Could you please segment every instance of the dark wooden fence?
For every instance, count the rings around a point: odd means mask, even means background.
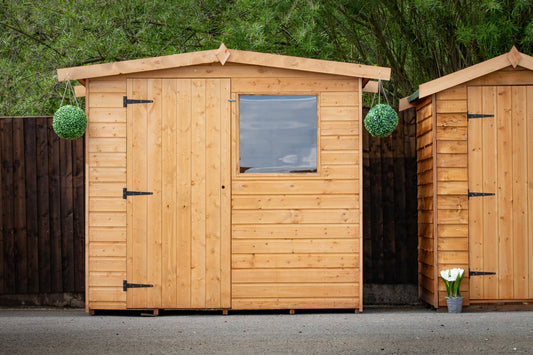
[[[2,117],[0,124],[0,294],[63,293],[84,291],[84,216],[84,139],[72,141],[60,140],[51,129],[51,117],[10,118]],[[417,283],[417,214],[415,116],[414,110],[401,113],[398,127],[390,138],[373,138],[365,131],[363,138],[364,192],[364,239],[363,243],[364,283]]]
[[[60,293],[84,291],[85,274],[84,243],[85,206],[84,201],[84,139],[72,141],[60,140],[52,129],[52,119],[48,117],[0,117],[0,294]]]
[[[363,283],[384,284],[417,283],[417,217],[416,144],[416,113],[413,109],[399,113],[399,123],[397,128],[390,137],[382,138],[371,137],[364,129],[363,144],[364,203],[363,248]]]

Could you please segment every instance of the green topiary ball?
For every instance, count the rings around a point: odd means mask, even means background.
[[[377,137],[385,137],[390,135],[394,130],[397,126],[399,118],[395,110],[391,106],[384,104],[378,104],[369,110],[364,120],[364,126],[372,136]]]
[[[55,113],[53,119],[53,128],[57,135],[61,138],[72,140],[81,137],[85,132],[87,125],[87,119],[83,110],[78,107],[70,105],[66,105],[59,108]]]

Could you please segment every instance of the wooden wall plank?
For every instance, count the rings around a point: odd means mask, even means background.
[[[512,118],[511,114],[512,104],[512,93],[510,87],[498,87],[497,91],[498,99],[497,117],[498,141],[498,153],[497,157],[498,169],[498,193],[497,197],[498,201],[499,229],[499,268],[498,272],[499,282],[499,298],[508,299],[512,298],[513,290],[513,274],[512,270],[513,262],[512,248],[513,242],[512,228],[513,222],[512,207],[513,203],[512,186],[512,171],[513,161],[507,157],[512,156],[512,144],[507,143],[512,141]]]
[[[358,180],[296,180],[274,181],[263,181],[259,180],[253,181],[244,181],[234,180],[232,186],[233,194],[320,194],[340,194],[355,193],[358,188]]]
[[[330,151],[326,150],[323,150],[320,155],[321,162],[326,165],[347,165],[351,164],[354,165],[358,165],[360,156],[356,152],[358,150],[334,150]]]
[[[108,138],[95,138],[90,139],[88,147],[88,151],[91,153],[118,153],[122,152],[122,153],[126,152],[126,139]]]
[[[260,224],[264,223],[269,224],[274,224],[287,223],[291,224],[300,223],[344,223],[353,224],[358,222],[359,210],[355,209],[341,209],[337,210],[333,209],[313,210],[301,209],[299,210],[234,210],[232,213],[232,221],[236,224]]]
[[[482,233],[483,241],[482,254],[483,252],[483,263],[482,270],[490,272],[496,272],[498,268],[499,240],[498,229],[498,215],[497,198],[492,196],[483,197],[482,207],[484,215],[484,220]],[[497,161],[497,125],[496,118],[490,117],[482,119],[483,141],[483,181],[482,192],[486,192],[497,193],[498,166],[494,162]],[[490,114],[496,114],[497,101],[496,94],[496,87],[484,87],[482,92],[483,98],[483,113]],[[497,277],[489,275],[487,276],[482,276],[483,281],[483,298],[488,299],[493,299],[498,298],[498,290]],[[471,289],[471,297],[475,298],[477,290],[472,284]],[[470,284],[477,282],[472,278]]]
[[[176,184],[178,172],[177,129],[178,120],[177,111],[178,107],[177,102],[177,82],[173,80],[163,80],[162,85],[162,174],[162,195],[163,205],[162,209],[161,264],[162,285],[161,292],[161,307],[174,307],[178,304],[177,299],[178,292],[177,287],[177,277],[178,269],[177,264],[178,242],[176,234],[178,229],[177,220],[177,189]]]
[[[126,123],[126,108],[120,107],[104,107],[100,108],[88,108],[88,117],[89,127],[93,123]],[[124,91],[124,95],[127,93]]]
[[[15,235],[14,226],[14,211],[13,200],[14,198],[13,185],[14,178],[13,173],[13,118],[0,119],[0,130],[2,138],[0,151],[2,162],[0,167],[1,171],[2,193],[2,230],[3,252],[2,256],[3,274],[2,272],[3,279],[2,288],[2,292],[7,294],[16,292],[16,269],[12,266],[16,265],[15,254],[15,243],[14,239]]]
[[[133,280],[137,283],[147,282],[148,278],[145,265],[147,257],[147,243],[146,236],[148,228],[148,200],[142,196],[139,198],[127,199],[127,214],[110,214],[90,213],[89,226],[121,226],[127,218],[127,235],[132,237],[127,238],[126,248],[127,256],[127,280]],[[146,105],[129,105],[127,111],[127,135],[132,138],[127,140],[128,147],[127,154],[127,188],[136,191],[148,191],[148,171],[147,167],[148,161],[147,150],[148,140],[148,114]],[[128,307],[146,307],[147,293],[144,289],[127,291],[125,296]],[[147,98],[148,94],[147,82],[139,80],[129,80],[127,86],[127,96]],[[99,301],[93,298],[91,288],[89,289],[90,301]],[[98,196],[90,191],[88,196]],[[113,301],[113,299],[102,299],[106,301]],[[115,220],[109,220],[112,215]],[[133,122],[134,116],[137,122]],[[98,296],[95,291],[94,297]]]
[[[437,113],[462,113],[467,112],[467,102],[465,99],[461,100],[441,100],[440,97],[440,92],[436,103],[436,107]]]
[[[28,248],[27,241],[26,218],[26,188],[25,161],[24,157],[25,153],[24,140],[24,124],[22,120],[18,119],[13,119],[13,138],[12,142],[13,146],[13,198],[14,226],[14,253],[15,271],[17,275],[15,282],[16,293],[28,293],[28,261],[27,254]]]
[[[352,79],[340,80],[305,78],[299,78],[298,80],[290,79],[272,78],[245,77],[241,78],[232,78],[232,91],[238,93],[274,94],[283,93],[294,92],[298,93],[312,91],[310,92],[329,91],[358,91],[357,81]]]
[[[235,254],[232,258],[232,266],[234,269],[263,268],[319,268],[325,267],[330,268],[342,268],[346,267],[353,268],[358,267],[358,260],[355,259],[353,254],[316,254],[260,254],[256,255],[252,254]]]
[[[192,139],[192,173],[192,221],[191,270],[191,293],[192,291],[191,307],[200,308],[204,308],[206,304],[205,292],[206,286],[205,264],[206,258],[205,222],[206,212],[206,193],[205,189],[206,169],[205,139],[206,135],[206,123],[205,116],[206,100],[205,89],[206,81],[201,79],[194,79],[192,82],[192,115],[195,118],[191,125]]]
[[[232,288],[232,296],[235,298],[242,298],[253,297],[257,295],[261,295],[266,298],[271,297],[279,298],[296,297],[303,295],[314,298],[325,297],[357,297],[357,284],[353,283],[318,283],[314,284],[308,283],[291,283],[289,284],[234,284]]]
[[[307,209],[314,208],[320,209],[329,208],[354,208],[358,207],[358,198],[348,194],[342,195],[235,195],[232,200],[232,207],[234,210],[247,209],[294,209],[303,208]]]
[[[526,119],[527,107],[527,99],[526,87],[513,86],[511,91],[512,127],[512,155],[513,159],[512,172],[512,214],[513,228],[512,226],[513,242],[513,298],[518,299],[529,298],[529,262],[528,258],[529,250],[529,243],[532,239],[528,234],[527,218],[528,214],[527,205],[528,184],[527,169],[528,164],[527,155],[527,149],[528,143]]]
[[[279,239],[292,238],[290,239],[301,238],[305,239],[312,238],[331,238],[333,239],[356,238],[360,237],[358,224],[303,224],[295,225],[265,224],[241,225],[233,224],[232,229],[232,240],[241,239]]]
[[[147,229],[149,232],[147,236],[146,250],[148,257],[146,261],[147,281],[154,282],[154,287],[149,289],[147,293],[147,303],[150,307],[161,308],[161,264],[162,218],[162,148],[162,117],[161,113],[162,107],[162,100],[155,99],[148,112],[147,142],[148,176],[147,186],[153,193],[152,198],[148,199],[148,224]],[[155,79],[153,80],[148,80],[148,97],[158,98],[162,97],[162,79]],[[160,262],[152,262],[157,259]]]
[[[356,122],[350,121],[332,121],[322,120],[320,124],[320,129],[322,137],[323,136],[340,135],[358,135],[358,126]],[[324,109],[320,112],[322,113]]]
[[[360,298],[334,298],[330,297],[326,298],[292,298],[241,298],[233,300],[232,309],[264,309],[268,310],[275,309],[308,309],[316,307],[327,309],[351,309],[360,307]]]
[[[52,292],[59,292],[63,289],[62,278],[62,269],[61,230],[61,218],[60,213],[61,209],[60,204],[61,198],[60,181],[61,177],[60,170],[60,142],[59,138],[54,132],[49,130],[48,135],[48,155],[49,166],[48,171],[49,181],[50,203],[49,207],[50,211],[50,226],[51,230],[50,235],[51,249],[51,272]]]
[[[104,122],[106,123],[91,122],[88,127],[88,133],[89,137],[108,138],[126,138],[126,123],[110,123]]]
[[[320,96],[320,105],[324,107],[329,106],[359,106],[358,99],[358,94],[356,90],[351,92],[322,92]],[[355,118],[358,115],[351,116]]]
[[[438,127],[467,127],[467,113],[465,112],[463,113],[441,113],[438,115],[437,124]]]
[[[232,242],[232,253],[237,254],[248,254],[252,253],[259,254],[272,254],[317,253],[355,253],[359,252],[359,247],[356,239],[338,239],[334,240],[328,239],[309,239],[285,240],[255,239],[253,240],[236,240]]]
[[[89,269],[94,272],[103,271],[115,271],[122,272],[126,270],[126,258],[122,256],[114,257],[93,256],[89,260]]]
[[[39,290],[44,293],[51,292],[51,270],[50,257],[51,253],[50,234],[49,186],[48,179],[48,127],[51,127],[51,119],[45,118],[36,120],[36,156],[37,200],[36,208],[38,216],[38,244]]]
[[[354,268],[331,269],[309,268],[303,269],[237,269],[232,271],[232,279],[234,283],[290,283],[296,280],[305,280],[310,283],[327,282],[355,283],[359,282],[358,274]]]
[[[89,204],[89,210],[92,212],[126,212],[127,204],[126,200],[120,197],[95,197],[90,199]]]
[[[73,259],[74,261],[74,241],[72,232],[74,228],[73,217],[73,195],[72,172],[72,147],[70,141],[60,140],[60,170],[66,173],[61,175],[60,181],[61,189],[60,212],[61,226],[62,269],[63,289],[68,292],[74,291],[74,282],[75,280]]]
[[[87,162],[89,166],[94,167],[126,167],[126,153],[87,153]]]
[[[528,164],[527,169],[527,176],[529,184],[527,194],[527,207],[528,213],[527,217],[528,221],[527,227],[529,242],[528,249],[529,271],[529,298],[533,297],[533,220],[533,164]],[[527,105],[526,118],[527,133],[528,137],[533,137],[533,86],[527,86]],[[533,141],[530,139],[527,144],[527,156],[528,162],[533,161]]]
[[[77,293],[85,291],[85,227],[85,208],[86,204],[85,197],[85,185],[86,181],[85,174],[85,157],[84,155],[85,139],[79,139],[72,142],[72,165],[73,203],[73,225],[74,253],[73,257],[74,273],[74,289]]]
[[[179,80],[177,84],[177,100],[178,134],[183,139],[178,139],[177,144],[178,158],[177,162],[180,173],[178,175],[177,190],[181,192],[177,196],[178,209],[177,214],[177,223],[182,233],[178,233],[178,253],[177,257],[178,269],[178,287],[177,302],[185,307],[190,307],[191,303],[191,287],[192,283],[191,260],[192,211],[191,207],[192,203],[191,185],[190,184],[192,177],[191,162],[192,156],[191,152],[192,146],[192,122],[191,118],[192,102],[191,88],[192,84],[192,80]]]
[[[358,136],[343,136],[340,135],[336,136],[330,136],[322,137],[320,141],[320,148],[323,150],[345,150],[343,149],[353,150],[358,148]]]
[[[232,97],[231,92],[231,81],[228,79],[222,81],[222,85],[220,94],[222,99],[220,102],[221,122],[221,145],[220,149],[221,159],[221,213],[221,245],[220,249],[221,257],[221,273],[220,280],[221,288],[220,295],[221,299],[220,308],[231,308],[231,242],[232,238],[231,229],[231,201],[232,197],[231,182],[231,159],[232,155],[231,130],[231,118],[232,104],[225,99]]]
[[[205,256],[205,307],[220,307],[221,287],[220,283],[221,275],[221,256],[220,252],[221,246],[221,171],[221,84],[220,80],[206,80],[205,96],[206,94],[205,111],[206,109],[205,156],[206,161],[205,172],[206,176],[205,183],[206,212],[205,229]]]
[[[358,116],[358,106],[326,106],[321,108],[320,114],[320,118],[323,123],[324,124],[328,123],[332,121],[344,121],[353,122]],[[322,100],[327,100],[326,98]]]

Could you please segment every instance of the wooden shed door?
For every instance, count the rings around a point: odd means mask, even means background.
[[[469,193],[469,217],[470,283],[470,296],[472,300],[498,300],[529,299],[533,298],[533,139],[533,86],[487,86],[485,87],[469,87],[468,92],[468,109]]]
[[[127,86],[128,100],[154,100],[150,103],[128,103],[127,108],[127,187],[129,191],[148,192],[153,194],[127,196],[127,283],[141,285],[127,289],[127,308],[230,308],[230,202],[231,195],[230,176],[230,79],[129,79]]]

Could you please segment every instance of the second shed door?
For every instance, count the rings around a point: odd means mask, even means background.
[[[485,87],[469,87],[468,92],[468,145],[469,159],[468,163],[469,183],[469,232],[470,296],[471,300],[516,300],[533,298],[533,139],[533,86],[487,86]]]
[[[129,79],[127,88],[128,100],[153,100],[147,103],[132,103],[127,105],[127,187],[129,191],[150,192],[154,195],[135,195],[127,197],[127,283],[154,286],[127,288],[127,308],[230,308],[230,203],[231,194],[230,177],[230,79]]]

